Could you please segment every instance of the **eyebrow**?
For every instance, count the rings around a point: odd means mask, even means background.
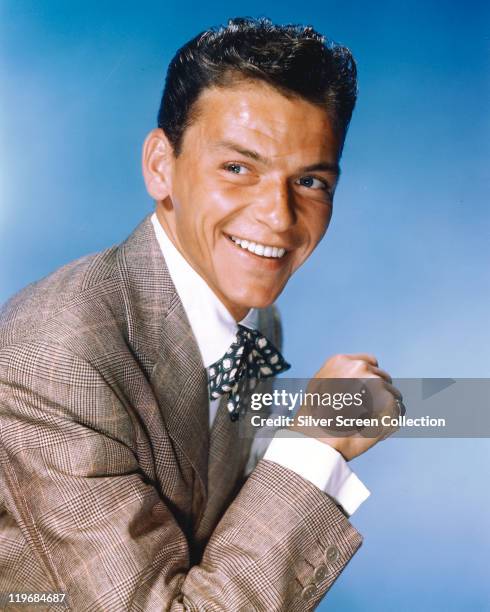
[[[256,151],[247,149],[245,149],[233,141],[224,140],[216,143],[215,148],[225,148],[240,154],[253,160],[264,164],[265,165],[270,165],[270,160],[264,157]],[[323,161],[321,162],[304,167],[299,170],[301,172],[325,171],[340,175],[340,167],[338,163],[332,163]]]
[[[341,171],[340,167],[338,163],[321,162],[316,164],[315,164],[302,168],[300,172],[303,172],[326,171],[340,176]]]
[[[233,151],[259,162],[266,164],[266,165],[270,163],[269,160],[264,157],[257,152],[252,150],[242,148],[239,144],[233,142],[233,141],[223,140],[225,141],[220,141],[214,146],[217,148],[225,148]]]

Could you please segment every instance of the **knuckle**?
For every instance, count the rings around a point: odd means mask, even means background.
[[[336,369],[341,369],[345,368],[346,361],[345,356],[341,354],[338,354],[331,357],[328,362],[329,366]]]

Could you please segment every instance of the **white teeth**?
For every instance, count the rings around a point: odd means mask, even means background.
[[[256,255],[265,257],[270,258],[282,258],[287,251],[283,248],[274,247],[261,244],[250,241],[233,236],[231,236],[232,241],[243,248]]]

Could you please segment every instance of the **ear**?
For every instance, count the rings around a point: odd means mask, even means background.
[[[158,128],[151,131],[146,138],[143,147],[142,165],[143,175],[148,193],[155,201],[162,201],[171,195],[172,185],[172,173],[174,157],[173,148],[163,130]]]

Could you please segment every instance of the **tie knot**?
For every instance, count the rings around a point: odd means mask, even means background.
[[[264,350],[270,343],[268,339],[262,334],[258,331],[253,329],[248,328],[238,323],[237,340],[235,341],[242,345],[246,346],[251,350],[254,348],[260,351]],[[277,349],[273,348],[275,349],[277,353]]]
[[[229,392],[230,396],[227,406],[232,420],[236,420],[238,416],[240,395],[239,386],[244,379],[248,379],[254,382],[259,379],[268,378],[287,370],[290,366],[271,342],[259,331],[251,329],[239,324],[235,339],[223,357],[208,367],[208,387],[210,399],[216,399]]]

